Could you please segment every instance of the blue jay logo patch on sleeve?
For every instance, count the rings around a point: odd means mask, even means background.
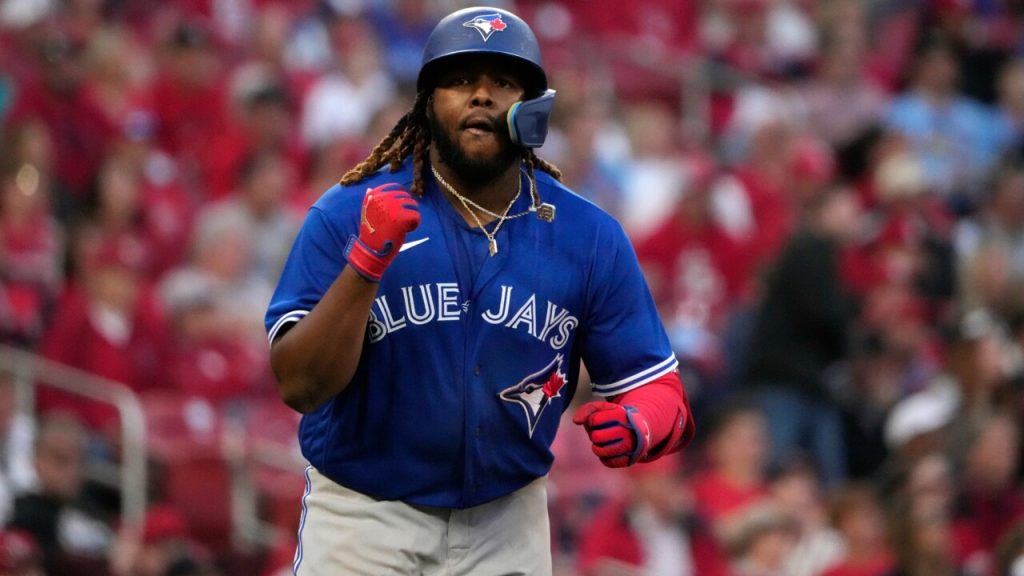
[[[498,395],[502,400],[517,404],[521,407],[526,415],[529,433],[531,438],[543,412],[553,399],[561,396],[561,391],[567,380],[567,376],[563,370],[563,355],[559,354],[543,369],[527,376],[517,384],[501,391]]]

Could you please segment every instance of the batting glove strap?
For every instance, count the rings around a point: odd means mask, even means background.
[[[391,243],[386,243],[384,251],[375,251],[364,243],[355,235],[351,235],[344,251],[344,255],[350,267],[366,280],[375,283],[379,283],[384,272],[391,260],[389,256],[394,249]]]
[[[646,429],[648,425],[636,407],[629,405],[622,406],[625,410],[628,427],[634,436],[635,442],[635,447],[629,454],[628,465],[632,465],[645,456],[650,444],[650,436],[649,431],[645,434],[642,429]]]

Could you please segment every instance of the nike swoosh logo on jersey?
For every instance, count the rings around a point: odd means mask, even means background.
[[[428,241],[429,237],[424,238],[413,241],[405,243],[399,248],[399,253],[409,249],[424,243]]]

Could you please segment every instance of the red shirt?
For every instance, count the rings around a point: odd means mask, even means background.
[[[190,396],[203,398],[217,405],[229,400],[240,399],[258,392],[269,379],[269,357],[264,349],[258,351],[246,346],[244,342],[223,338],[194,342],[183,342],[176,346],[170,363],[172,380],[177,388]]]
[[[638,537],[630,524],[627,504],[619,500],[611,500],[606,503],[595,513],[580,536],[579,549],[579,564],[585,576],[596,574],[601,561],[607,559],[614,560],[639,567],[644,564],[643,549]],[[725,576],[729,575],[727,559],[711,535],[698,527],[688,531],[690,546],[695,572],[703,576]]]
[[[136,391],[163,387],[163,361],[165,334],[163,321],[149,297],[143,297],[131,322],[130,334],[126,342],[114,342],[100,330],[90,312],[90,304],[85,295],[73,290],[63,297],[59,307],[61,311],[44,335],[40,350],[43,356],[64,364],[126,385]],[[98,431],[109,431],[117,422],[116,412],[111,405],[89,401],[51,388],[41,387],[38,399],[40,411],[67,410],[82,416],[88,426]]]
[[[711,522],[716,522],[747,506],[765,498],[768,494],[766,487],[762,484],[746,487],[735,486],[713,470],[709,470],[698,475],[693,482],[693,490],[698,504],[698,511]]]
[[[676,217],[668,219],[636,248],[639,261],[651,278],[653,296],[660,309],[671,318],[707,312],[698,318],[683,318],[691,324],[716,329],[719,323],[744,293],[749,276],[747,263],[740,246],[716,225],[710,223],[700,227],[688,226]]]
[[[36,337],[42,325],[45,302],[54,295],[58,280],[57,276],[62,246],[57,222],[47,214],[41,212],[28,220],[17,224],[0,220],[0,322],[5,323],[5,330],[22,337]]]
[[[161,148],[176,156],[185,155],[199,161],[208,146],[223,129],[223,119],[226,113],[224,96],[220,86],[187,87],[169,76],[163,76],[155,83],[153,91],[153,105],[157,120],[157,140]]]
[[[749,167],[739,169],[735,175],[742,184],[749,200],[755,227],[754,235],[748,243],[753,266],[759,267],[772,263],[778,256],[793,233],[796,219],[794,203],[781,185],[772,182],[768,178]]]
[[[38,119],[46,125],[54,146],[55,170],[60,181],[68,187],[71,194],[80,199],[84,196],[105,156],[109,144],[116,134],[116,130],[104,113],[87,94],[86,90],[80,89],[68,94],[58,95],[47,89],[40,83],[32,83],[21,87],[9,113],[8,126],[29,119]]]
[[[829,568],[822,572],[821,576],[886,576],[893,570],[894,564],[892,557],[887,554],[883,554],[860,562],[855,562],[847,559]]]

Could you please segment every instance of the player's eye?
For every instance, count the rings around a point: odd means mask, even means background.
[[[505,77],[500,77],[495,80],[496,87],[497,86],[504,89],[509,89],[514,90],[519,88],[517,82],[511,78]]]
[[[464,75],[453,74],[442,77],[439,82],[439,85],[445,87],[450,87],[463,86],[469,83],[468,77]]]

